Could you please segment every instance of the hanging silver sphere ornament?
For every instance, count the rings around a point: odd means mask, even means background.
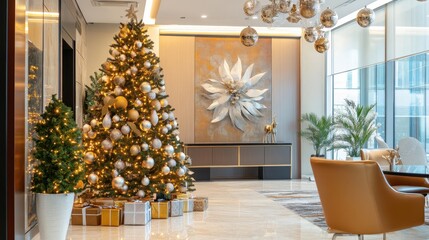
[[[167,127],[168,131],[172,129],[173,128],[171,124],[166,124],[166,129]]]
[[[316,40],[316,41],[314,45],[316,51],[320,53],[323,53],[329,49],[329,40],[323,36]]]
[[[170,168],[168,166],[164,166],[162,169],[163,174],[165,174],[165,175],[169,173],[170,173]]]
[[[167,107],[168,105],[168,100],[166,99],[161,99],[160,101],[161,107]]]
[[[162,143],[160,139],[159,139],[156,138],[152,140],[152,147],[155,149],[160,149],[162,145]]]
[[[168,162],[168,166],[172,168],[176,166],[177,164],[176,160],[172,159],[171,158]]]
[[[155,163],[153,158],[149,156],[147,156],[147,157],[144,164],[145,164],[144,168],[145,167],[149,169],[151,169],[154,165]]]
[[[121,192],[126,192],[128,189],[128,185],[126,184],[124,184],[121,189],[123,191]]]
[[[141,150],[139,145],[132,145],[130,148],[130,152],[131,156],[135,156],[139,154]]]
[[[252,16],[256,14],[258,6],[259,6],[259,1],[255,0],[248,0],[246,1],[245,2],[243,8],[244,13],[248,16]]]
[[[273,4],[269,4],[262,8],[261,13],[261,18],[263,22],[270,24],[274,22],[274,18],[277,14],[277,11],[274,5]]]
[[[134,103],[135,106],[138,107],[143,105],[143,104],[141,100],[137,98]]]
[[[130,69],[130,70],[132,74],[136,74],[138,71],[137,67],[136,66],[132,66]]]
[[[110,138],[114,141],[116,141],[122,138],[122,132],[118,129],[113,129],[110,134]]]
[[[240,40],[243,45],[247,47],[249,47],[254,46],[257,42],[259,37],[257,31],[249,26],[248,26],[241,31],[240,36]]]
[[[161,106],[161,104],[159,100],[155,99],[156,100],[151,101],[151,105],[156,111],[160,110]]]
[[[167,120],[169,116],[168,113],[164,112],[162,114],[162,120]]]
[[[313,17],[319,12],[320,8],[320,4],[318,0],[301,0],[299,1],[300,5],[300,12],[301,16],[308,19]]]
[[[109,150],[113,148],[113,145],[111,141],[112,140],[106,139],[104,140],[103,140],[101,144],[104,150]]]
[[[123,93],[123,89],[121,87],[117,86],[114,88],[114,94],[117,96],[121,96]]]
[[[98,179],[98,176],[94,173],[90,173],[92,174],[89,174],[88,178],[88,182],[91,184],[93,184],[97,183]]]
[[[149,99],[152,100],[156,98],[156,93],[152,91],[151,91],[147,93]]]
[[[111,174],[113,178],[118,176],[119,174],[118,170],[114,169],[113,169]]]
[[[150,129],[152,125],[150,121],[146,120],[145,120],[141,123],[140,127],[143,131],[147,131],[150,130]]]
[[[174,147],[170,145],[166,145],[164,148],[165,152],[170,155],[172,155],[174,152]]]
[[[137,197],[142,198],[145,196],[145,192],[142,190],[138,190],[138,192],[136,194]]]
[[[144,44],[140,41],[136,41],[135,44],[135,45],[137,48],[141,48],[143,45]]]
[[[110,47],[110,51],[109,51],[112,56],[115,57],[119,55],[120,54],[118,50],[117,49],[112,47],[111,49]]]
[[[125,183],[125,181],[123,177],[122,176],[119,176],[115,177],[112,181],[112,187],[116,189],[121,190]]]
[[[166,189],[170,192],[174,191],[174,185],[171,183],[167,183],[166,185]]]
[[[122,53],[119,57],[119,60],[123,62],[124,61],[126,60],[126,56],[123,54]]]
[[[115,85],[122,86],[125,84],[125,78],[122,76],[115,76],[113,79],[113,80],[115,84]]]
[[[162,127],[161,130],[162,135],[163,134],[167,134],[168,132],[168,128],[166,127]]]
[[[357,14],[356,20],[358,24],[362,27],[367,27],[371,25],[374,22],[375,18],[375,14],[373,10],[368,8],[365,6],[364,8],[360,10]]]
[[[151,87],[150,83],[145,81],[146,82],[143,82],[140,86],[140,90],[144,93],[149,93],[151,91]]]
[[[125,135],[129,134],[131,130],[129,126],[127,125],[123,125],[121,128],[121,132]]]
[[[173,112],[169,112],[169,120],[175,120],[175,117]]]
[[[180,133],[180,131],[176,129],[174,130],[173,130],[172,134],[176,136],[178,136]]]
[[[87,133],[91,130],[91,126],[88,124],[84,124],[82,128],[83,133]]]
[[[146,68],[150,68],[151,67],[151,63],[149,61],[145,61],[147,62],[144,62],[144,67]]]
[[[185,153],[181,152],[180,152],[176,154],[177,159],[182,161],[186,159],[186,157]]]
[[[329,28],[333,27],[337,24],[338,20],[338,16],[337,13],[328,7],[328,8],[321,12],[320,17],[320,23],[325,27]]]
[[[120,159],[118,160],[114,163],[115,168],[119,170],[123,170],[125,167],[125,163]]]
[[[84,156],[84,160],[86,164],[92,164],[94,161],[96,156],[95,153],[91,152],[86,152]]]
[[[150,182],[149,177],[148,179],[145,175],[144,177],[141,181],[141,183],[145,186],[149,185]]]
[[[180,177],[184,175],[185,174],[185,170],[183,168],[179,168],[176,172],[176,174]]]
[[[304,38],[307,42],[312,43],[317,40],[318,34],[317,29],[314,27],[309,27],[304,29]]]

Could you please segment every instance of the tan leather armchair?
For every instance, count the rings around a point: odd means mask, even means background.
[[[388,184],[378,164],[373,161],[350,161],[330,160],[313,157],[311,163],[325,218],[330,232],[334,233],[333,240],[340,234],[346,233],[353,234],[357,234],[361,240],[364,234],[383,234],[385,240],[385,233],[404,229],[424,224],[424,197],[420,194],[406,193],[402,193],[395,190]]]
[[[386,178],[389,184],[393,187],[398,191],[402,192],[415,193],[420,193],[425,195],[429,193],[429,182],[427,178],[413,177],[393,175],[385,175]],[[389,154],[389,150],[394,150],[389,148],[384,149],[361,149],[360,154],[362,160],[371,160],[375,161],[382,167],[389,167],[389,162],[382,157]]]

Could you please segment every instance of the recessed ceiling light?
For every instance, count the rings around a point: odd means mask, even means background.
[[[201,15],[201,18],[205,19],[206,17],[207,19],[207,15]]]
[[[252,19],[258,19],[258,16],[252,16]]]

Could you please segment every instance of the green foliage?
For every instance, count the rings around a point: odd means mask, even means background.
[[[351,100],[345,99],[346,105],[342,110],[338,112],[335,118],[337,129],[335,148],[341,148],[346,150],[349,156],[354,157],[358,157],[360,154],[360,149],[364,147],[364,146],[377,129],[375,121],[376,119],[376,114],[374,110],[375,104],[368,106],[364,106],[357,104]]]
[[[303,137],[312,143],[316,154],[316,156],[321,156],[321,152],[323,148],[329,149],[333,145],[334,141],[334,134],[333,134],[335,127],[333,118],[329,116],[323,116],[319,118],[316,114],[312,113],[308,113],[302,115],[301,121],[308,124],[307,128],[301,132],[301,136]]]
[[[98,105],[97,99],[98,100],[100,96],[99,97],[102,88],[102,84],[101,79],[103,75],[103,73],[99,73],[95,72],[93,76],[89,76],[91,81],[90,86],[86,85],[85,86],[85,96],[83,112],[86,120],[91,118],[90,114]]]
[[[73,118],[73,114],[70,108],[68,107],[53,95],[51,101],[44,112],[41,116],[42,119],[36,124],[35,129],[37,135],[34,139],[36,145],[34,153],[34,156],[37,161],[34,167],[33,174],[31,191],[38,193],[65,193],[77,191],[76,186],[79,181],[83,179],[84,175],[84,164],[82,158],[81,133],[76,124]]]

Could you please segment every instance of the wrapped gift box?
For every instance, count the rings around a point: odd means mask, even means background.
[[[184,205],[183,208],[183,212],[193,212],[194,208],[194,199],[190,198],[192,199],[182,199]]]
[[[205,211],[208,207],[208,198],[206,197],[195,197],[194,200],[194,209],[192,210],[197,211]]]
[[[184,199],[193,198],[193,195],[190,193],[173,193],[172,195],[173,199]]]
[[[151,219],[151,207],[150,202],[146,201],[144,202],[128,202],[124,204],[124,224],[127,225],[146,225]]]
[[[80,225],[97,226],[101,224],[101,207],[87,206],[74,206],[72,210],[72,225]]]
[[[123,217],[122,213],[122,209],[118,208],[103,208],[101,211],[101,225],[106,226],[118,226],[122,224]]]
[[[111,198],[98,198],[91,200],[91,203],[95,205],[104,206],[114,206],[115,204],[114,205],[114,200]]]
[[[152,219],[167,219],[169,215],[169,201],[161,201],[157,202],[151,202]]]
[[[113,199],[114,205],[115,207],[122,208],[124,207],[125,203],[129,202],[128,199],[115,199],[114,201]]]
[[[170,201],[170,211],[169,216],[173,217],[177,216],[181,216],[183,215],[184,201],[179,199],[175,199],[175,200]]]

